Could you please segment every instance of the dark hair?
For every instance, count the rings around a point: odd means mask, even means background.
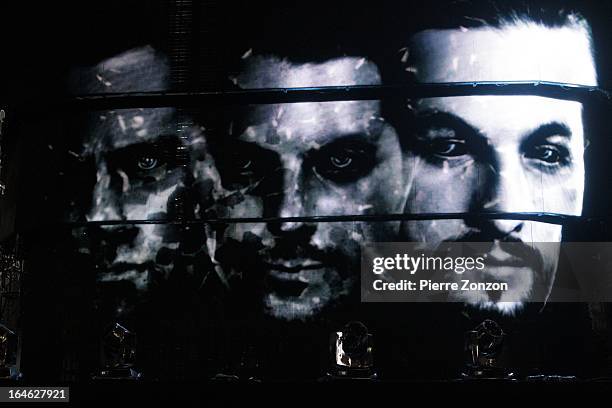
[[[415,82],[415,77],[409,69],[415,64],[408,46],[412,35],[427,29],[466,29],[484,27],[499,29],[530,23],[552,28],[571,26],[584,30],[587,36],[591,39],[591,29],[578,4],[574,1],[526,0],[457,0],[451,1],[433,0],[431,6],[411,16],[408,28],[403,29],[402,41],[393,45],[397,51],[395,55],[387,55],[384,59],[376,61],[381,70],[382,81],[386,84],[398,84]],[[406,99],[399,98],[392,100],[384,100],[382,105],[383,116],[403,134],[410,134],[410,129],[402,129],[406,125]],[[594,54],[591,40],[592,54]]]
[[[590,28],[581,11],[588,10],[590,1],[516,0],[424,0],[406,2],[380,1],[373,7],[365,8],[348,1],[317,1],[300,4],[289,4],[277,1],[254,4],[233,14],[231,23],[227,25],[228,36],[224,34],[224,50],[225,70],[231,75],[237,74],[242,68],[242,56],[246,53],[261,55],[275,55],[295,63],[306,62],[320,62],[343,56],[365,57],[379,66],[384,84],[404,83],[410,79],[401,60],[411,35],[426,29],[467,28],[488,26],[498,28],[523,22],[532,22],[553,28],[574,25],[583,27],[590,36]]]
[[[488,0],[454,0],[446,3],[445,12],[434,15],[432,19],[423,20],[430,28],[477,27],[481,26],[502,27],[510,23],[521,21],[530,21],[549,27],[561,27],[571,23],[577,19],[582,19],[579,9],[580,3],[573,1],[527,0],[506,0],[502,1]]]
[[[411,37],[418,32],[428,29],[464,29],[482,27],[502,28],[523,23],[533,23],[547,27],[554,28],[573,26],[583,29],[591,39],[591,29],[577,2],[573,1],[527,0],[506,0],[502,1],[488,0],[433,0],[428,7],[410,15],[403,28],[397,27],[398,33],[395,40],[390,38],[388,43],[396,50],[395,54],[378,55],[378,64],[382,71],[383,82],[389,84],[410,82],[414,79],[407,73],[406,69],[412,62],[402,58],[406,50]]]
[[[384,54],[391,50],[383,44],[391,37],[390,33],[382,30],[389,15],[385,7],[368,8],[360,7],[356,2],[315,0],[307,2],[293,2],[267,1],[262,3],[256,2],[232,16],[232,28],[224,39],[226,71],[231,75],[235,75],[243,69],[245,60],[240,59],[247,53],[254,55],[273,56],[298,64],[303,63],[318,63],[341,57],[365,57],[375,62],[378,54]]]

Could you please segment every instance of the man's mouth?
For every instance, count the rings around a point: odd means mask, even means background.
[[[296,273],[303,270],[316,269],[321,269],[323,266],[323,264],[317,261],[308,259],[306,260],[287,260],[283,262],[262,262],[268,269],[275,271],[280,271],[292,273]]]
[[[486,266],[498,266],[515,267],[519,267],[528,266],[526,261],[520,258],[511,256],[504,258],[495,257],[485,253],[485,262],[484,260]]]
[[[529,268],[536,272],[539,270],[539,264],[536,257],[532,254],[530,249],[518,243],[508,243],[505,248],[510,249],[510,253],[503,249],[499,242],[495,242],[490,251],[484,255],[485,272],[494,275],[498,274],[502,271],[510,271],[514,268]]]
[[[309,285],[315,280],[321,276],[325,265],[315,260],[297,260],[286,260],[282,262],[264,262],[267,272],[265,278],[265,284],[269,291],[273,292],[282,297],[299,297]]]

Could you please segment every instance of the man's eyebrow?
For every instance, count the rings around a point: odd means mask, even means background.
[[[333,139],[328,142],[323,143],[321,146],[331,145],[332,144],[337,143],[358,142],[367,142],[372,143],[370,136],[365,132],[350,132],[352,133],[343,134]]]
[[[470,134],[477,135],[481,134],[480,130],[466,122],[464,119],[450,112],[435,110],[428,110],[415,114],[414,119],[414,123],[417,130],[422,130],[433,127],[444,128],[450,128],[458,131],[464,135]]]
[[[567,138],[571,138],[572,134],[571,130],[566,124],[558,122],[549,122],[541,125],[534,130],[528,133],[528,137],[531,139],[535,139],[540,140],[545,139],[551,136],[561,136]]]
[[[160,148],[174,147],[180,145],[181,145],[181,138],[179,135],[172,133],[161,133],[158,135],[142,140],[136,140],[132,143],[127,144],[114,147],[111,148],[110,151],[117,151],[134,147],[151,146],[151,147]]]
[[[376,143],[369,137],[363,132],[356,132],[343,135],[332,140],[321,144],[316,147],[313,147],[308,150],[308,154],[324,151],[327,149],[339,147],[351,147],[371,149],[376,149]]]
[[[187,152],[182,148],[183,146],[179,135],[165,133],[153,138],[114,148],[103,153],[107,160],[113,161],[117,158],[140,154],[146,152],[157,155],[166,160],[178,162],[185,162]]]

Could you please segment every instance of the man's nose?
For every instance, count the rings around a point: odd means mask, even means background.
[[[534,186],[530,186],[527,182],[526,175],[521,165],[520,156],[515,157],[497,157],[495,163],[487,165],[485,170],[486,176],[484,185],[479,192],[479,196],[475,201],[476,206],[472,211],[481,212],[492,212],[509,213],[542,211],[535,206],[535,196],[543,193]],[[494,219],[483,222],[487,225],[481,225],[480,228],[488,229],[494,239],[519,234],[524,227],[525,221],[521,220],[513,220]]]
[[[283,218],[302,217],[314,214],[308,214],[306,208],[307,193],[304,188],[304,184],[303,170],[295,166],[282,169],[282,179],[280,189],[277,194],[274,194],[274,199],[268,202],[270,216]],[[303,231],[307,229],[312,229],[311,224],[303,221],[289,221],[287,222],[272,222],[268,223],[268,228],[274,235],[285,235]]]

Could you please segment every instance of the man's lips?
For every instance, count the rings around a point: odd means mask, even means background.
[[[157,266],[156,262],[149,261],[142,263],[118,262],[114,262],[107,268],[103,271],[104,273],[119,274],[126,272],[131,272],[133,271],[142,273],[145,272],[155,270]]]
[[[528,266],[526,261],[521,258],[511,256],[506,258],[501,258],[490,256],[485,256],[484,263],[485,267],[490,266],[495,266],[518,267],[523,267]]]
[[[510,253],[502,249],[499,242],[495,241],[491,249],[488,253],[484,254],[484,262],[486,266],[494,266],[517,267],[523,267],[532,266],[534,265],[529,265],[529,261],[528,257],[518,256],[515,254]],[[521,245],[517,243],[513,244],[512,243],[508,245]],[[527,254],[520,254],[523,255]]]
[[[297,273],[303,270],[312,270],[324,268],[324,264],[317,261],[311,260],[288,260],[283,262],[263,262],[264,266],[269,270],[286,272],[293,273]]]
[[[524,259],[507,254],[508,256],[501,257],[497,256],[492,256],[489,254],[485,254],[484,264],[485,266],[481,273],[483,278],[487,277],[495,279],[499,279],[502,281],[506,281],[510,279],[516,279],[523,275],[517,275],[519,270],[524,270],[521,268],[529,268],[530,266]]]
[[[321,277],[320,270],[324,269],[324,264],[310,259],[296,259],[292,260],[288,260],[269,262],[263,262],[268,270],[265,280],[267,288],[281,297],[299,297],[309,285]]]
[[[489,252],[484,254],[484,268],[479,273],[482,279],[495,279],[501,282],[507,282],[511,281],[518,282],[527,278],[524,274],[528,269],[533,273],[538,273],[538,265],[530,258],[525,258],[513,255],[496,248]]]

